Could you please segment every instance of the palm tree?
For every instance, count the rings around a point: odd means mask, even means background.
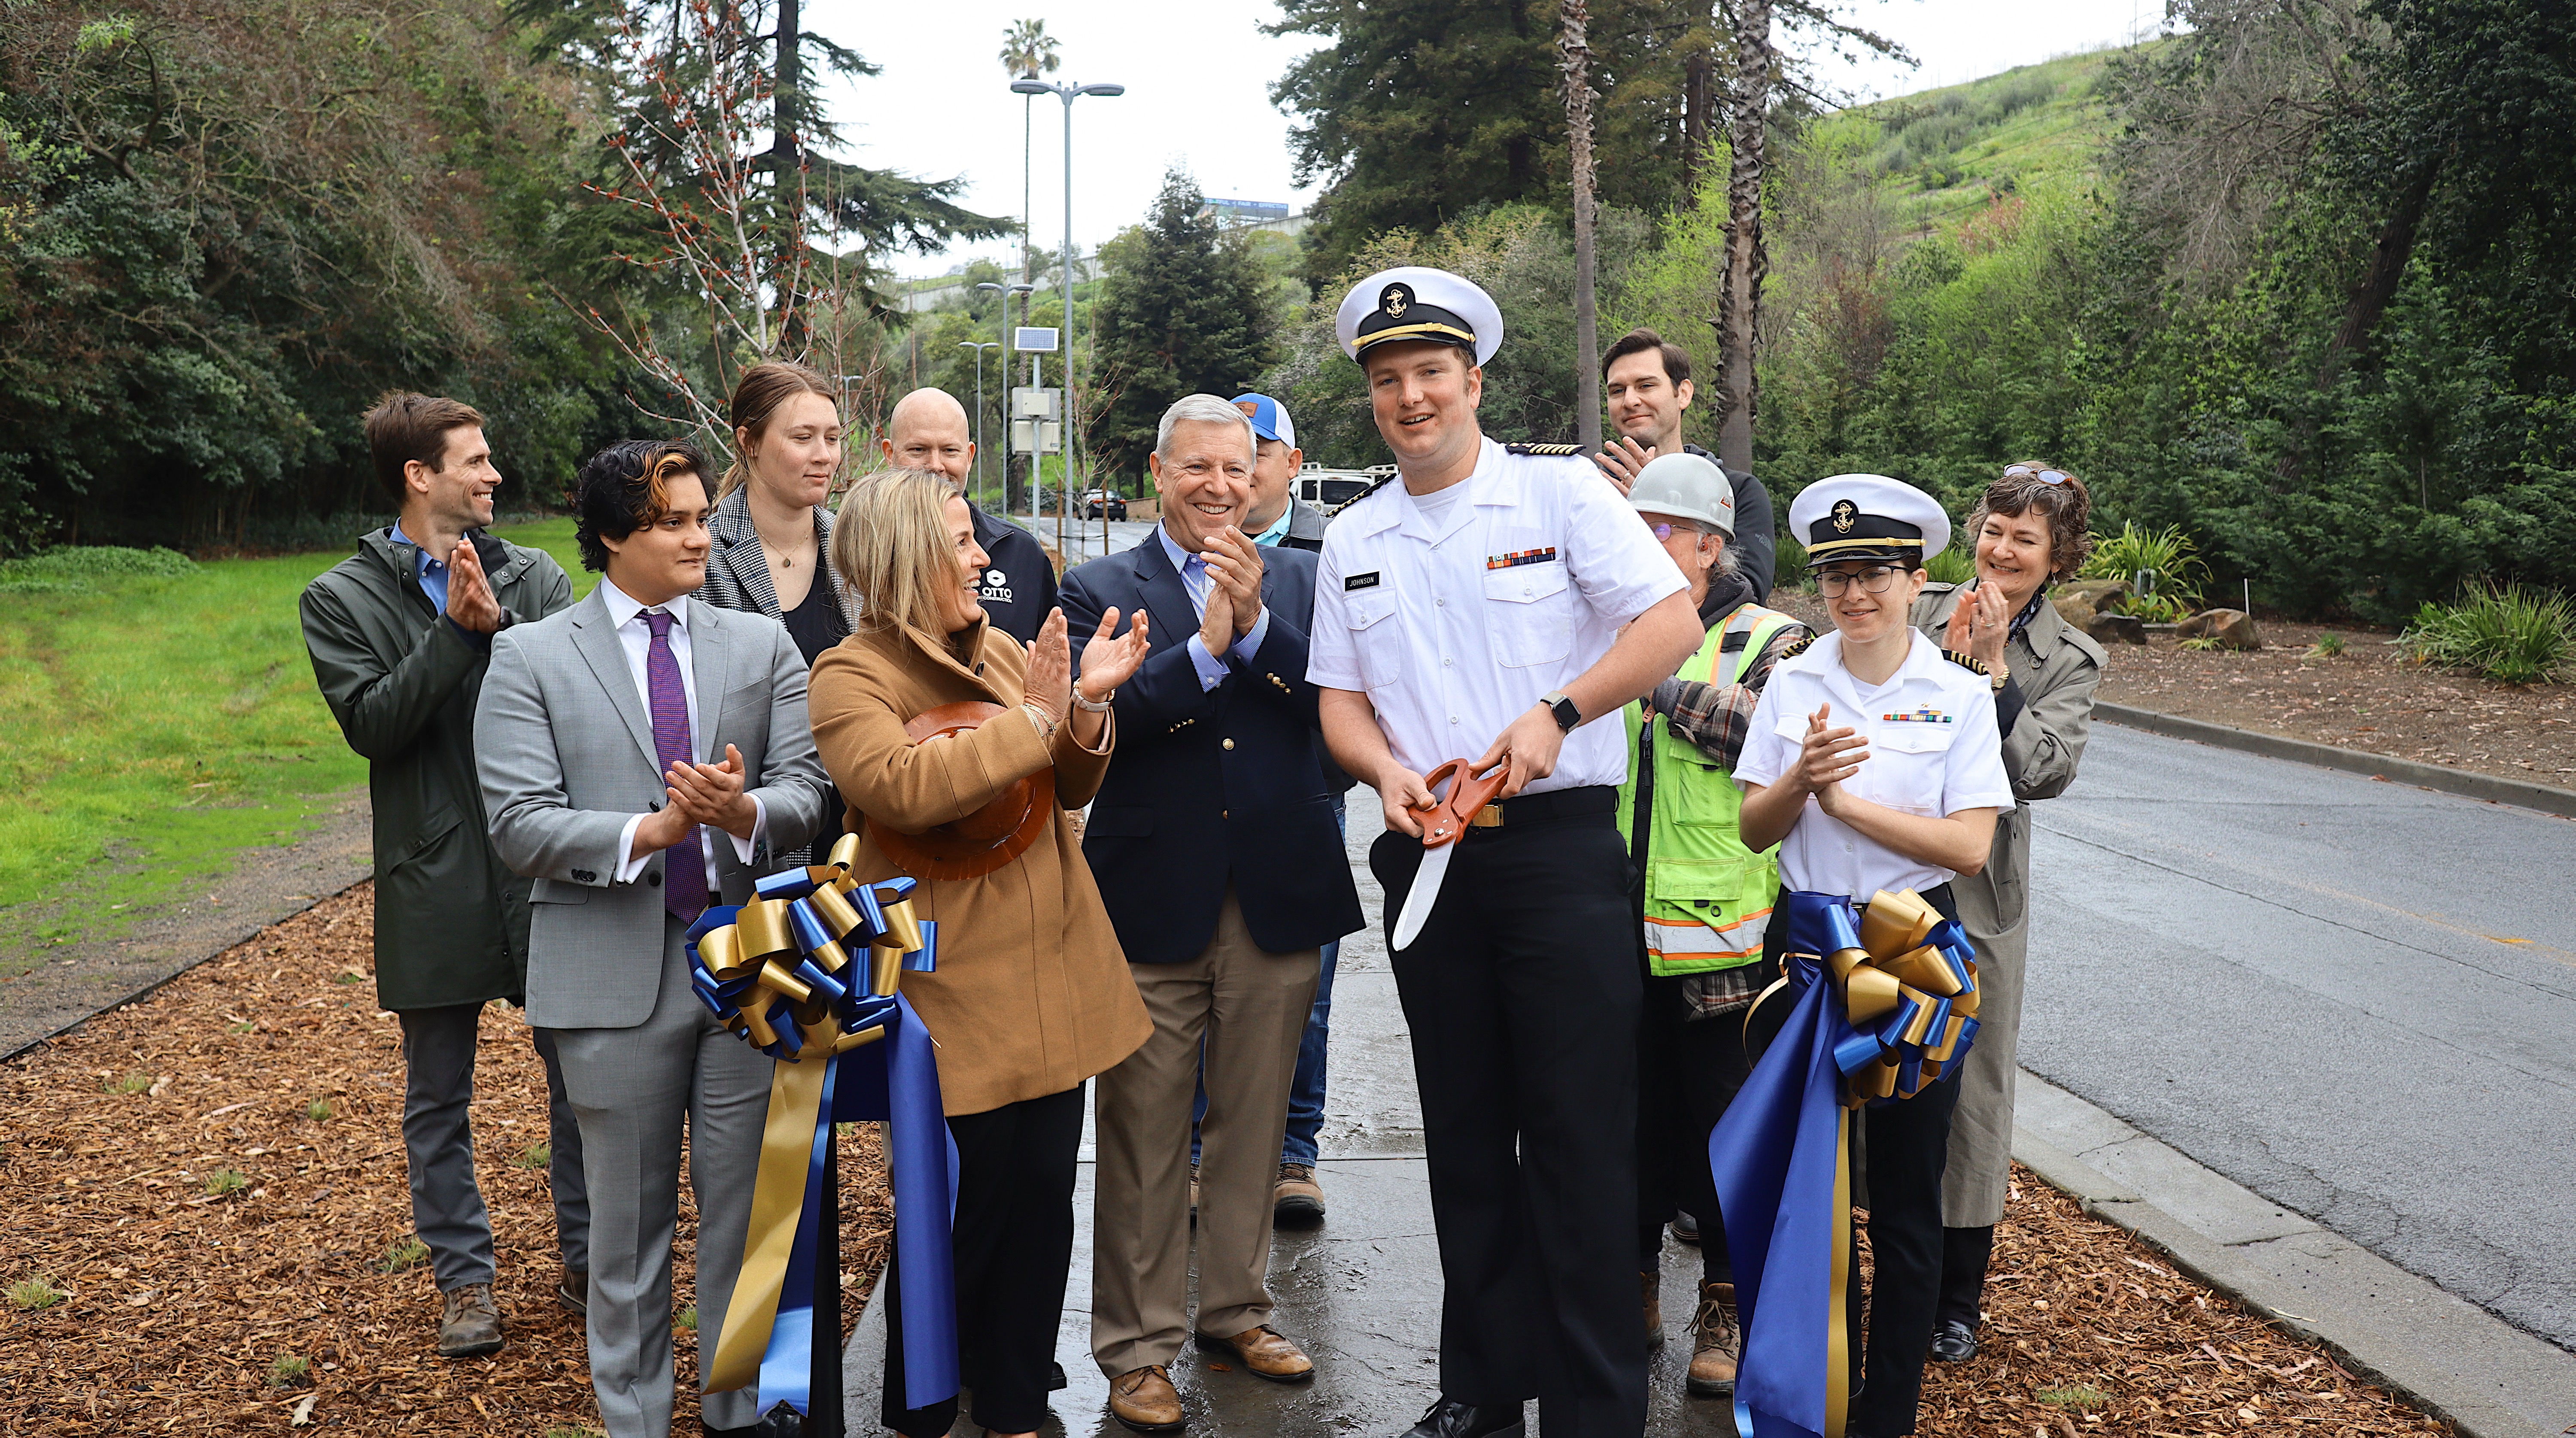
[[[1577,443],[1588,451],[1598,450],[1601,441],[1595,279],[1595,187],[1592,126],[1592,90],[1589,83],[1588,6],[1585,0],[1562,0],[1559,46],[1569,133],[1573,219],[1576,250],[1575,299],[1577,330]]]
[[[1058,41],[1046,33],[1043,19],[1023,19],[1013,22],[1006,31],[1005,44],[998,57],[1012,78],[1035,78],[1042,72],[1054,72],[1060,64]],[[1031,217],[1032,96],[1024,96],[1024,159],[1023,268],[1022,283],[1033,282],[1034,252],[1027,240]]]
[[[1719,428],[1718,456],[1729,470],[1750,470],[1758,392],[1756,371],[1761,295],[1768,268],[1761,209],[1765,181],[1767,108],[1780,56],[1772,39],[1773,0],[1743,0],[1735,25],[1736,68],[1730,129],[1731,161],[1726,258],[1716,320],[1719,353],[1713,385]]]

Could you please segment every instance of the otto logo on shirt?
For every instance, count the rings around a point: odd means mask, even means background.
[[[1950,724],[1955,722],[1954,717],[1930,708],[1920,708],[1913,712],[1888,713],[1881,716],[1881,722],[1907,723]]]
[[[983,582],[979,592],[979,599],[1005,603],[1012,602],[1013,592],[1008,586],[1006,572],[998,568],[988,568],[982,575]]]

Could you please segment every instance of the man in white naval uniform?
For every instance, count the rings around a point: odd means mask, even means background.
[[[1421,775],[1451,758],[1506,772],[1500,792],[1465,832],[1420,934],[1391,956],[1415,1051],[1444,1280],[1439,1397],[1411,1438],[1478,1438],[1522,1433],[1524,1401],[1537,1396],[1549,1438],[1637,1438],[1644,1426],[1646,1351],[1638,1330],[1634,1271],[1636,1038],[1641,996],[1627,896],[1629,865],[1613,817],[1626,760],[1617,712],[1679,666],[1702,639],[1680,575],[1634,512],[1571,446],[1503,446],[1483,437],[1475,417],[1484,363],[1500,344],[1500,313],[1477,286],[1439,270],[1403,267],[1364,280],[1340,307],[1341,342],[1367,371],[1374,415],[1401,477],[1347,506],[1325,533],[1309,659],[1327,742],[1340,765],[1379,792],[1388,828],[1370,854],[1393,919],[1425,859],[1416,809],[1432,802]]]

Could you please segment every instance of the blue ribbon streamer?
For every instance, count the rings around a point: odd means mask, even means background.
[[[1737,1430],[1747,1438],[1840,1438],[1851,1362],[1836,1271],[1849,1247],[1848,1126],[1854,1075],[1891,1060],[1897,1065],[1897,1097],[1869,1099],[1870,1106],[1899,1101],[1918,1090],[1929,1055],[1941,1047],[1955,1000],[1904,989],[1896,1010],[1860,1029],[1849,1021],[1844,998],[1826,978],[1824,956],[1862,948],[1859,910],[1845,897],[1793,891],[1785,895],[1779,915],[1787,981],[1799,995],[1783,1025],[1709,1137],[1708,1153],[1733,1270],[1743,1339],[1735,1397]],[[1972,949],[1958,924],[1943,919],[1926,939],[1966,995],[1974,992]],[[1974,1039],[1976,1020],[1963,1018],[1940,1072],[1953,1072]],[[1933,1012],[1919,1029],[1912,1026],[1927,1004]],[[1908,1030],[1923,1033],[1931,1043],[1907,1041]]]
[[[760,899],[787,901],[787,927],[799,954],[793,973],[813,994],[801,1007],[764,985],[758,972],[720,981],[698,952],[701,937],[738,922],[738,906],[710,907],[687,933],[692,984],[701,1003],[774,1060],[794,1062],[808,1039],[797,1010],[824,1009],[840,1035],[882,1028],[883,1039],[827,1057],[796,1233],[758,1376],[755,1413],[766,1414],[782,1401],[802,1416],[810,1411],[816,1251],[824,1215],[821,1202],[833,1123],[887,1120],[896,1250],[906,1276],[900,1292],[906,1392],[914,1407],[944,1401],[960,1392],[952,1239],[959,1156],[944,1117],[933,1041],[915,1011],[900,994],[870,992],[871,944],[898,931],[888,913],[909,898],[916,884],[908,876],[866,884],[833,879],[833,870],[798,868],[765,877],[756,886]],[[839,936],[809,899],[829,883],[858,914],[858,926]],[[905,971],[936,972],[938,924],[919,920],[920,946],[900,958]],[[849,962],[830,973],[814,957],[826,944],[844,945]],[[760,1044],[742,1004],[754,1003],[776,1040]]]

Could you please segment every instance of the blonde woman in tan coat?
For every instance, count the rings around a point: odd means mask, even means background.
[[[938,924],[937,972],[906,974],[903,989],[937,1043],[941,1094],[960,1158],[953,1245],[959,1344],[977,1421],[994,1435],[1029,1435],[1042,1426],[1073,1236],[1072,1194],[1086,1080],[1119,1063],[1143,1043],[1152,1028],[1065,810],[1087,804],[1105,774],[1114,742],[1110,699],[1147,653],[1144,615],[1119,638],[1114,610],[1085,647],[1078,686],[1060,610],[1026,647],[989,627],[975,592],[987,558],[974,539],[971,512],[937,473],[892,468],[861,478],[841,504],[830,544],[833,569],[859,597],[858,629],[816,662],[809,699],[818,750],[862,836],[860,878],[921,877],[914,911]],[[884,1292],[889,1342],[881,1414],[886,1427],[915,1438],[946,1434],[958,1413],[956,1399],[914,1407],[903,1394],[899,1309],[891,1266]],[[929,713],[965,702],[991,706],[968,715]]]

